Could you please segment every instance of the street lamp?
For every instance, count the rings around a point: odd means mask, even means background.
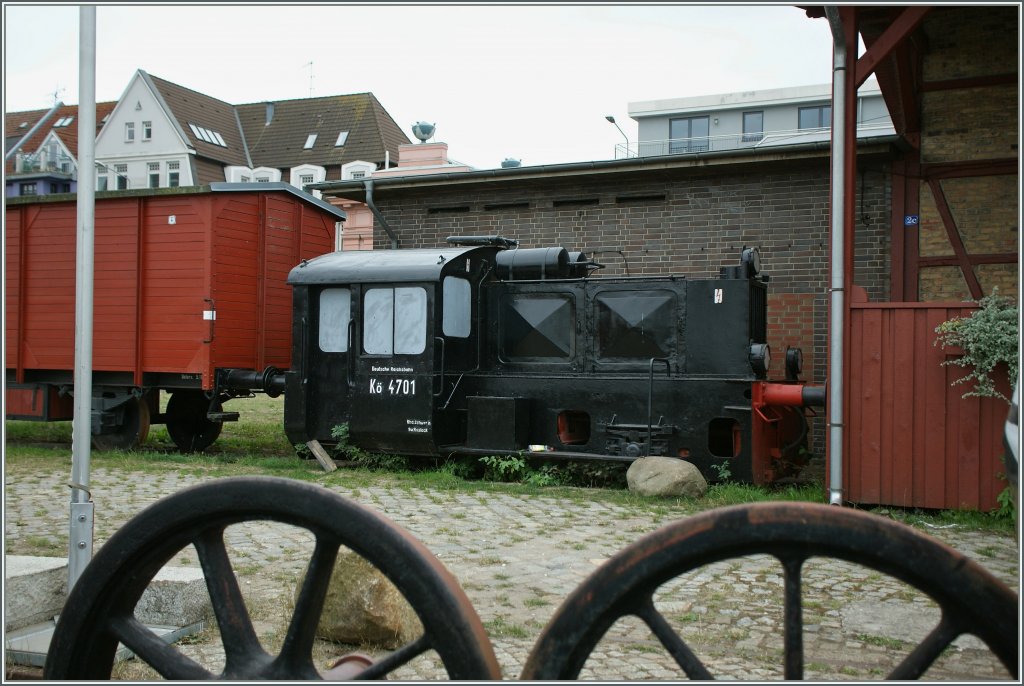
[[[628,137],[618,124],[616,122],[614,116],[608,114],[605,118],[617,128],[624,137],[626,141],[626,158],[628,158],[630,154],[629,140]]]

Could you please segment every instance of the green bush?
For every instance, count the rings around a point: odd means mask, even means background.
[[[528,472],[528,467],[524,458],[510,455],[502,456],[495,455],[482,457],[480,461],[485,467],[483,476],[484,480],[507,482],[521,482]]]
[[[962,397],[998,397],[1010,401],[996,389],[991,373],[1001,362],[1008,366],[1011,387],[1016,382],[1018,374],[1018,351],[1019,343],[1018,320],[1018,307],[1012,299],[1000,296],[995,288],[992,294],[977,301],[980,307],[968,317],[956,317],[940,324],[934,331],[939,335],[934,344],[944,347],[957,346],[963,348],[963,354],[958,358],[945,361],[943,365],[953,365],[963,367],[969,370],[966,375],[954,381],[953,385],[974,381],[973,389],[964,393]]]

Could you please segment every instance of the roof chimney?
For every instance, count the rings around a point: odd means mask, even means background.
[[[266,118],[265,125],[268,126],[271,124],[273,118],[274,112],[274,103],[269,101],[265,103],[266,105]]]

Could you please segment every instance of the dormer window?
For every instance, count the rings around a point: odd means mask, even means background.
[[[339,134],[334,147],[340,147],[346,144],[349,133],[348,131],[343,131],[339,133]]]
[[[72,115],[68,117],[64,117],[58,120],[54,123],[53,128],[58,128],[65,127],[69,125],[73,122],[74,118]]]
[[[317,139],[318,134],[309,134],[304,145],[304,149],[312,149]]]

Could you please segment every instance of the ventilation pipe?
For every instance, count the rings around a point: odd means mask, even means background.
[[[842,505],[843,446],[844,344],[844,285],[845,278],[844,269],[845,153],[846,123],[845,119],[846,69],[847,54],[843,25],[837,6],[825,6],[825,12],[833,37],[833,77],[831,139],[831,240],[830,343],[828,416],[829,420],[830,504]]]
[[[391,249],[398,249],[398,241],[397,237],[393,232],[381,213],[374,203],[373,198],[373,181],[369,178],[364,179],[365,199],[367,205],[376,219],[377,219],[391,240]]]

